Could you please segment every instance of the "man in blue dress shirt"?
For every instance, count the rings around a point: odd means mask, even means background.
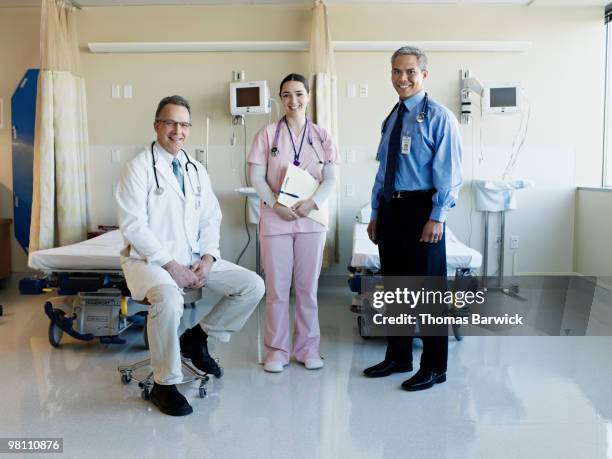
[[[462,183],[461,172],[462,147],[458,123],[454,115],[445,107],[431,99],[424,90],[424,83],[428,76],[427,57],[419,48],[406,46],[397,50],[391,58],[392,68],[391,80],[400,100],[383,124],[383,132],[378,151],[379,167],[373,188],[371,201],[372,213],[368,229],[369,238],[378,245],[382,275],[387,276],[446,276],[445,222],[449,209],[454,206]],[[419,372],[402,384],[403,390],[414,391],[427,389],[446,380],[448,341],[445,328],[441,328],[439,336],[423,336],[423,350]],[[389,336],[385,360],[363,371],[367,377],[383,377],[395,373],[412,371],[412,336]]]

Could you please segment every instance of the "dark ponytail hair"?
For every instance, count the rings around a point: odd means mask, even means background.
[[[302,75],[300,74],[292,73],[288,75],[282,80],[282,81],[279,88],[279,96],[282,91],[282,88],[285,83],[289,81],[294,81],[301,82],[304,86],[307,93],[309,93],[309,85],[307,79]]]

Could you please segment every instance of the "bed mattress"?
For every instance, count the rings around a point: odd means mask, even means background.
[[[454,275],[456,270],[461,268],[475,270],[481,266],[482,260],[482,255],[477,251],[460,242],[447,225],[446,233],[447,269],[448,275]],[[380,270],[380,263],[378,249],[370,240],[367,234],[367,224],[363,223],[355,223],[353,233],[353,249],[351,262],[351,266],[358,268],[363,268],[375,271]]]
[[[120,271],[120,252],[124,244],[122,236],[119,230],[114,230],[94,238],[71,245],[38,251],[29,254],[28,264],[30,268],[46,272],[90,270],[95,271]]]

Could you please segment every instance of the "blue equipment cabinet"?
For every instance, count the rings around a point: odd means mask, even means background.
[[[16,239],[27,253],[28,252],[33,189],[33,157],[36,109],[37,85],[39,69],[28,69],[11,99],[12,125],[12,151],[13,185],[14,227]]]

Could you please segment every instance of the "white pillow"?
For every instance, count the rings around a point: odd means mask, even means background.
[[[360,209],[358,213],[355,217],[356,218],[354,219],[360,223],[369,223],[371,218],[371,206],[370,204],[366,204]]]

